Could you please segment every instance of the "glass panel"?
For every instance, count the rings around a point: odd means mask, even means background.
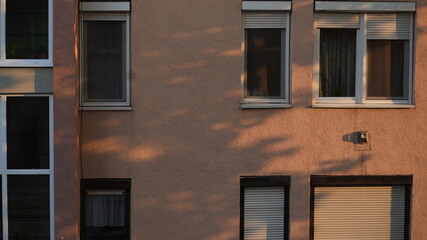
[[[87,191],[85,202],[85,239],[90,240],[100,239],[105,240],[117,240],[126,238],[125,217],[125,198],[124,191],[116,191],[113,193],[99,192],[94,192],[88,193]]]
[[[7,97],[7,165],[8,169],[49,169],[49,97]]]
[[[48,0],[6,0],[6,59],[48,59]]]
[[[9,235],[9,240],[21,240],[25,239],[38,240],[50,240],[50,212],[49,189],[49,176],[45,175],[30,176],[16,175],[10,175],[8,178],[8,213]]]
[[[83,61],[84,101],[125,101],[126,60],[126,25],[125,21],[85,21],[83,25],[84,36],[83,41]]]
[[[319,97],[355,97],[355,72],[356,50],[356,29],[321,29],[320,34],[320,70],[319,74],[320,76]]]
[[[246,72],[247,76],[246,83],[246,92],[245,96],[250,97],[256,96],[279,97],[283,97],[282,84],[282,77],[281,77],[283,69],[282,54],[282,33],[283,29],[247,29],[246,32],[247,49],[246,54]]]
[[[408,73],[409,61],[408,41],[404,40],[367,40],[367,47],[368,56],[367,65],[367,83],[368,89],[367,91],[368,99],[407,99],[408,79],[409,71]]]

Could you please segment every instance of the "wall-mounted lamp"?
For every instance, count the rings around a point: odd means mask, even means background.
[[[368,132],[366,131],[361,131],[356,133],[356,143],[359,144],[364,144],[368,143]]]

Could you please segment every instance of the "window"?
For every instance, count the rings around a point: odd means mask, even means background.
[[[53,214],[53,165],[52,96],[0,96],[0,117],[3,124],[0,131],[0,141],[3,146],[8,146],[1,151],[0,156],[1,207],[2,215],[0,219],[0,235],[5,239],[48,239],[53,240],[54,219]]]
[[[409,235],[410,201],[412,180],[412,176],[311,176],[311,239],[315,240],[324,239],[358,239],[362,240],[378,239],[409,240]]]
[[[130,240],[130,195],[131,179],[81,179],[81,206],[82,210],[81,215],[81,240],[95,240],[99,239],[106,240]]]
[[[0,15],[0,22],[5,23],[0,25],[0,66],[43,66],[52,66],[52,8],[53,0],[0,0],[0,9],[3,14]]]
[[[242,75],[243,89],[242,108],[271,108],[290,107],[289,92],[289,18],[290,2],[269,2],[245,1],[242,6],[243,10],[244,32],[244,74]]]
[[[123,107],[130,106],[130,74],[129,51],[129,16],[128,12],[129,2],[119,2],[115,11],[121,12],[110,12],[109,6],[116,2],[81,2],[81,40],[80,44],[81,58],[81,107],[107,107]]]
[[[317,37],[316,44],[315,71],[315,94],[314,107],[402,107],[409,107],[412,103],[412,81],[413,17],[412,12],[363,12],[359,13],[327,12],[317,12],[316,17]],[[321,2],[316,2],[316,10],[322,6]],[[337,9],[342,9],[341,2],[337,2]],[[382,6],[387,3],[376,3],[376,6]],[[380,8],[367,9],[373,11]],[[405,7],[408,3],[402,3]]]
[[[256,176],[252,176],[248,177],[240,177],[241,191],[241,201],[240,238],[242,240],[259,239],[272,239],[283,240],[288,239],[289,199],[289,195],[290,177],[286,176],[270,176],[266,177]]]

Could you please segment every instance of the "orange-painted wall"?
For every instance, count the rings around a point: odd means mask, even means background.
[[[132,178],[131,203],[131,239],[174,239],[225,240],[238,239],[239,227],[240,175],[291,175],[290,204],[290,240],[309,240],[310,188],[310,175],[399,175],[410,174],[414,176],[411,217],[411,239],[423,239],[426,235],[427,210],[424,203],[427,198],[427,185],[424,179],[427,173],[426,148],[427,124],[427,61],[427,1],[417,1],[415,36],[415,109],[315,109],[311,108],[312,94],[314,42],[313,25],[313,0],[296,0],[292,2],[291,23],[291,76],[293,109],[243,110],[239,108],[241,97],[240,75],[242,71],[242,22],[241,1],[237,0],[154,0],[138,1],[131,1],[131,65],[132,111],[82,111],[82,144],[83,178]],[[358,151],[353,143],[342,140],[347,134],[363,130],[371,133],[371,151]],[[67,68],[63,74],[69,91],[72,84],[66,73],[72,70]],[[71,29],[56,34],[70,40]],[[65,98],[64,107],[71,106],[71,99]],[[60,46],[56,46],[56,57],[61,51]],[[64,124],[75,120],[63,118]],[[55,158],[57,167],[63,160]],[[57,203],[57,207],[73,202]],[[75,179],[66,179],[69,185]],[[56,83],[60,80],[56,72]],[[73,163],[70,168],[78,167]],[[70,118],[76,115],[69,113]]]
[[[55,223],[55,239],[62,240],[79,239],[80,197],[80,172],[81,168],[80,163],[80,118],[78,110],[78,87],[77,83],[78,79],[77,54],[76,48],[77,26],[77,2],[73,0],[62,0],[60,1],[54,0],[54,15],[53,19],[54,31],[54,80],[53,84],[54,96],[54,165]]]

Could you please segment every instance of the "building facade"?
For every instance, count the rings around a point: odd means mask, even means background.
[[[157,0],[135,1],[49,0],[0,0],[0,84],[1,140],[3,144],[0,160],[2,209],[1,227],[3,239],[156,239],[232,240],[237,239],[425,239],[427,212],[423,204],[427,196],[427,185],[423,179],[426,173],[427,97],[426,69],[427,49],[427,1],[323,1]]]

